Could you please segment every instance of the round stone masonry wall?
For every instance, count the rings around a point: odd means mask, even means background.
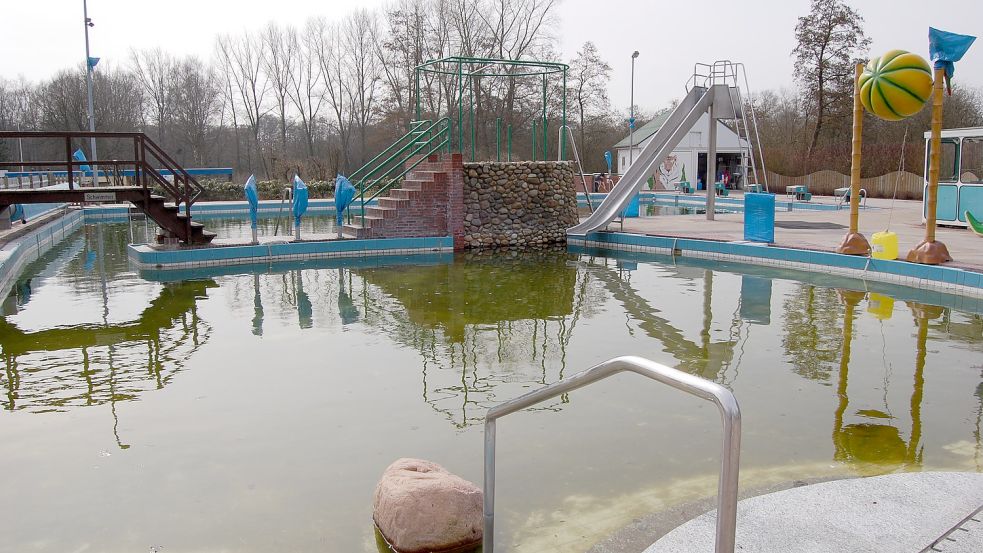
[[[467,248],[511,246],[565,242],[567,228],[578,224],[577,200],[573,182],[574,171],[572,162],[542,161],[528,162],[485,162],[464,164],[464,241]]]

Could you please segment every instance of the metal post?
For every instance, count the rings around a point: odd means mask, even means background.
[[[543,106],[542,142],[543,160],[547,160],[548,156],[547,120],[547,80],[545,72],[542,77],[543,83],[542,88]]]
[[[629,168],[633,163],[633,153],[634,147],[633,136],[635,128],[634,109],[634,73],[635,61],[639,55],[639,51],[634,51],[631,57],[631,74],[630,97],[630,107],[629,128],[630,132],[629,141]]]
[[[416,105],[416,120],[418,121],[422,119],[421,110],[420,83],[420,69],[418,66],[415,71],[415,83]]]
[[[567,82],[567,73],[565,68],[563,74],[562,101],[561,124],[561,130],[566,127],[566,104]],[[559,144],[559,160],[562,161],[565,159],[566,135],[561,133]]]
[[[709,109],[709,123],[707,163],[706,200],[706,219],[710,221],[714,220],[716,185],[716,177],[717,123],[715,108],[715,104],[716,96],[711,103]]]
[[[463,70],[462,63],[458,61],[458,132],[459,136],[458,151],[463,154],[463,83]]]
[[[501,162],[501,128],[502,118],[498,117],[496,120],[496,161]]]
[[[532,161],[536,161],[537,153],[536,139],[537,133],[537,121],[534,119],[532,123]]]
[[[512,138],[512,127],[510,123],[507,127],[507,162],[511,162]]]
[[[87,14],[87,0],[83,0],[85,41],[86,57],[85,61],[87,70],[86,74],[87,80],[87,93],[89,132],[95,132],[94,102],[93,99],[93,68],[90,54],[89,29],[93,24]],[[93,135],[90,139],[90,154],[92,160],[98,160],[96,145],[96,140]],[[98,169],[97,165],[92,163],[93,185],[98,184]]]
[[[474,79],[472,75],[469,75],[468,88],[469,86],[469,117],[471,161],[475,161],[475,138],[474,115]]]

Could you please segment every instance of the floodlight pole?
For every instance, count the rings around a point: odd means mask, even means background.
[[[629,128],[630,132],[629,137],[629,168],[633,163],[633,152],[634,148],[633,135],[635,127],[634,110],[634,73],[635,61],[639,55],[639,51],[634,51],[631,57],[631,74],[630,97],[630,107]]]
[[[94,103],[93,98],[93,64],[91,63],[89,33],[89,28],[94,25],[88,16],[87,9],[87,0],[83,0],[84,23],[85,45],[86,55],[85,60],[86,68],[87,90],[88,117],[89,129],[90,132],[95,132]],[[90,139],[90,155],[92,160],[98,160],[96,145],[96,140],[93,135]],[[93,177],[93,185],[97,184],[98,178],[98,169],[96,165],[92,163]]]

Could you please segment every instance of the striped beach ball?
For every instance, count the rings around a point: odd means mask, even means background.
[[[920,111],[931,95],[933,82],[933,75],[929,65],[921,56],[902,50],[892,50],[879,57],[872,58],[867,64],[859,79],[860,98],[864,107],[879,118],[891,121],[896,121],[915,114]]]

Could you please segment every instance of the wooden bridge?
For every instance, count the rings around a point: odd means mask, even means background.
[[[158,239],[175,238],[188,245],[208,244],[216,234],[204,230],[201,224],[191,220],[191,207],[202,191],[202,187],[190,173],[178,164],[144,133],[0,131],[0,139],[38,140],[48,149],[64,149],[64,158],[52,161],[0,161],[0,169],[30,167],[34,170],[65,173],[65,184],[51,186],[38,189],[0,189],[0,213],[10,205],[42,203],[129,202],[141,210],[165,231]],[[80,161],[73,158],[73,151],[81,139],[97,138],[103,151],[111,146],[112,151],[119,151],[121,145],[127,152],[133,151],[130,159],[99,159]],[[153,194],[154,185],[163,190],[165,195]],[[170,180],[163,173],[169,174]]]

